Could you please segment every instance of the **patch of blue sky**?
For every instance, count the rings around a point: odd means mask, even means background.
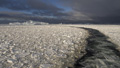
[[[0,7],[0,11],[9,11],[7,12],[11,11],[12,11],[12,10],[5,8]]]
[[[32,12],[30,10],[29,12],[27,11],[20,10],[22,11],[18,10],[20,11],[16,10],[12,10],[7,8],[1,8],[0,6],[0,12],[4,12],[2,11],[9,12],[18,12],[28,14],[32,14]]]

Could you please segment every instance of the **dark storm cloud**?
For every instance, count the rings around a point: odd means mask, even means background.
[[[22,22],[31,20],[36,21],[41,21],[39,22],[43,21],[41,22],[47,22],[53,24],[58,24],[62,22],[66,23],[65,22],[71,23],[70,22],[70,21],[63,19],[62,20],[57,18],[46,17],[38,16],[33,16],[33,14],[27,14],[19,12],[15,12],[13,11],[11,12],[0,12],[0,24],[7,24],[13,22]]]
[[[6,18],[15,19],[19,19],[24,20],[30,17],[32,17],[32,15],[23,13],[22,12],[18,12],[12,11],[13,12],[3,11],[5,12],[0,12],[0,18]]]
[[[71,7],[73,11],[74,10],[76,12],[81,13],[81,14],[86,16],[93,20],[94,21],[96,21],[98,23],[108,23],[112,24],[117,23],[118,24],[119,23],[120,25],[120,12],[119,14],[120,10],[120,0],[62,0],[60,1],[64,4],[63,5]],[[77,18],[79,17],[77,16],[73,18]],[[80,19],[81,17],[81,15],[79,15]]]
[[[72,11],[64,12],[64,10],[55,6],[50,3],[45,3],[41,1],[43,0],[0,0],[0,7],[6,8],[14,10],[21,10],[25,11],[30,12],[34,15],[45,16],[53,16],[60,19],[75,20],[81,20],[81,19],[85,20],[90,19],[90,18],[86,16],[81,13],[77,12],[79,11],[70,12]],[[54,1],[56,0],[52,0]],[[56,3],[58,3],[57,1]]]
[[[14,10],[26,10],[30,9],[26,3],[28,3],[26,1],[28,0],[0,0],[0,7],[6,8]]]
[[[21,19],[31,20],[35,20],[44,21],[46,19],[48,22],[52,20],[53,21],[58,22],[59,20],[59,22],[63,21],[68,22],[75,22],[73,23],[78,22],[76,23],[83,21],[81,22],[86,21],[94,21],[98,23],[99,22],[120,22],[120,0],[47,0],[46,1],[40,0],[0,0],[0,7],[2,8],[6,8],[12,10],[13,12],[13,13],[8,11],[9,12],[4,13],[0,13],[0,17],[5,17]],[[24,11],[20,13],[17,12],[14,12],[15,11]],[[62,6],[62,8],[58,8],[60,7]],[[54,2],[52,3],[51,1],[52,1]],[[70,11],[69,9],[70,7]]]
[[[45,12],[46,11],[48,13],[52,14],[57,12],[58,14],[59,11],[63,11],[63,9],[58,8],[55,6],[51,4],[47,4],[43,2],[40,0],[0,0],[0,7],[7,8],[13,10],[17,10],[30,11],[28,12],[32,11],[30,12],[35,11],[36,11],[40,13],[42,12],[40,11]]]
[[[65,16],[69,16],[69,14],[62,12],[56,12],[52,13],[51,11],[34,11],[33,14],[43,16],[47,15],[45,16],[53,16],[58,17]]]
[[[55,6],[50,3],[45,3],[41,1],[43,0],[0,0],[0,7],[9,9],[12,11],[5,11],[7,10],[3,11],[5,10],[2,11],[4,12],[0,11],[0,18],[3,18],[1,19],[0,20],[0,24],[3,23],[8,23],[12,21],[14,19],[20,21],[34,20],[35,21],[43,21],[51,23],[59,23],[61,20],[64,21],[63,16],[67,16],[69,15],[63,12],[64,10]],[[9,19],[9,21],[7,20],[1,20],[4,19]]]
[[[27,2],[30,7],[31,8],[39,10],[44,10],[57,11],[62,11],[62,9],[58,8],[57,7],[52,5],[53,4],[47,4],[39,0],[27,0]]]
[[[104,16],[108,15],[113,14],[119,10],[120,10],[120,0],[65,0],[67,1],[63,0],[61,1],[65,1],[64,4],[65,2],[65,6],[67,2],[67,5],[71,6],[73,9],[74,10],[78,11],[87,15],[94,16]]]

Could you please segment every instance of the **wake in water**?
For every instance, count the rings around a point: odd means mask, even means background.
[[[120,68],[120,52],[116,49],[116,45],[111,42],[107,40],[109,38],[107,37],[103,34],[97,30],[89,28],[82,28],[88,31],[90,35],[91,36],[87,39],[88,43],[87,47],[86,48],[86,53],[87,51],[86,55],[83,56],[83,57],[76,61],[75,66],[75,68]]]

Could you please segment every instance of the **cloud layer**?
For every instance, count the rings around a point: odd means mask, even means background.
[[[36,20],[35,18],[39,19],[41,21],[44,17],[44,20],[47,19],[49,20],[50,19],[57,21],[58,19],[58,21],[62,21],[64,20],[69,22],[74,21],[72,22],[91,21],[102,22],[100,21],[110,22],[112,18],[113,23],[116,19],[117,22],[119,22],[120,14],[119,15],[120,9],[120,0],[108,0],[110,1],[106,0],[51,0],[53,1],[49,0],[44,1],[42,0],[0,0],[0,8],[5,8],[9,10],[0,10],[0,17],[11,18],[18,18],[23,19],[21,18],[28,20],[28,19],[32,19]],[[67,10],[69,8],[72,10]]]
[[[60,8],[58,8],[55,6],[51,4],[47,4],[43,2],[40,0],[0,0],[0,7],[5,8],[7,8],[13,10],[24,11],[33,12],[35,14],[43,14],[43,13],[48,15],[48,12],[50,16],[51,15],[55,13],[57,13],[57,14],[62,11],[64,10]]]
[[[77,1],[73,0],[61,0],[63,1],[61,2],[66,1],[64,2],[66,6],[67,5],[68,5],[72,7],[74,11],[75,10],[86,14],[93,16],[103,16],[111,14],[113,14],[118,11],[120,10],[120,0],[75,0]]]

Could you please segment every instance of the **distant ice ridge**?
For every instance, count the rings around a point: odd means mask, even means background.
[[[19,22],[9,23],[9,25],[48,25],[50,23],[44,22],[39,22],[30,20],[22,23]]]

